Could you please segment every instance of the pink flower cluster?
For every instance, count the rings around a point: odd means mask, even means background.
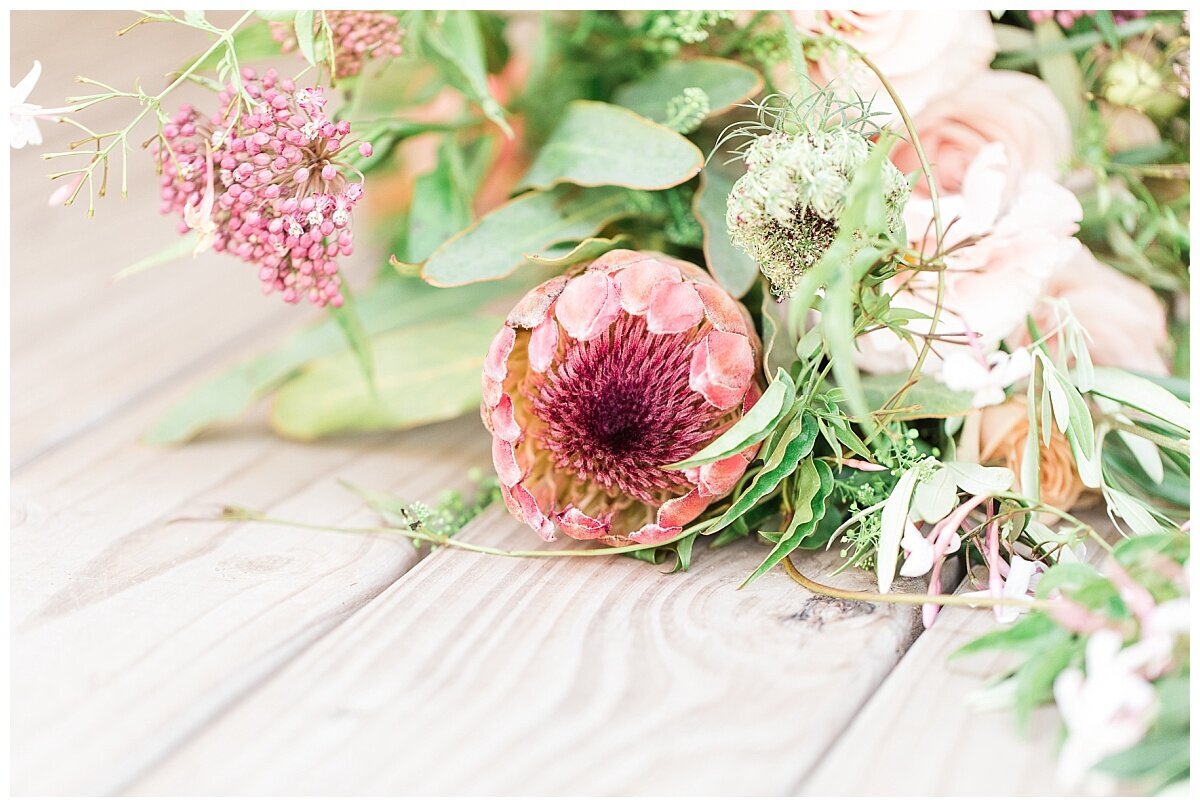
[[[345,78],[359,74],[362,70],[366,59],[380,57],[396,57],[402,53],[401,39],[402,35],[396,16],[385,12],[337,10],[322,12],[333,42],[336,78]],[[282,51],[287,54],[297,49],[298,45],[293,24],[288,22],[271,22],[271,36],[282,45]],[[313,26],[320,26],[321,17],[317,16]],[[323,35],[319,29],[316,34]]]
[[[1036,23],[1052,19],[1065,29],[1069,29],[1082,17],[1096,15],[1096,10],[1030,10],[1028,14],[1031,21]],[[1111,12],[1115,23],[1121,23],[1142,17],[1146,14],[1146,10],[1115,10]]]
[[[207,119],[187,105],[165,126],[155,152],[162,170],[161,212],[181,214],[180,232],[200,231],[202,249],[209,245],[257,266],[264,293],[280,292],[288,304],[306,299],[319,306],[342,304],[337,257],[352,254],[351,212],[362,195],[362,181],[348,181],[346,173],[353,170],[341,157],[351,147],[349,122],[330,120],[323,111],[325,101],[321,88],[298,89],[291,79],[280,79],[272,69],[259,78],[252,69],[243,70],[242,95],[231,86],[219,95],[219,113]],[[370,143],[357,144],[359,154],[370,156]]]

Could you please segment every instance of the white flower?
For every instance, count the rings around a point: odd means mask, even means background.
[[[934,562],[935,549],[933,544],[920,532],[911,519],[906,522],[904,535],[901,541],[900,546],[909,553],[899,572],[902,577],[918,577],[922,576],[931,570]]]
[[[1122,650],[1122,637],[1114,631],[1102,629],[1091,636],[1086,647],[1086,672],[1072,668],[1061,673],[1054,682],[1054,696],[1068,732],[1059,759],[1058,777],[1062,786],[1072,789],[1082,784],[1093,767],[1106,757],[1131,747],[1143,737],[1155,717],[1156,699],[1154,689],[1138,672],[1145,655],[1135,646]]]
[[[39,117],[45,119],[58,114],[73,111],[78,107],[67,107],[52,109],[46,109],[37,104],[29,103],[28,98],[41,75],[41,66],[39,61],[35,60],[32,68],[10,91],[10,147],[18,150],[28,145],[41,145],[42,137],[37,121]]]
[[[1010,354],[1000,350],[994,351],[985,357],[984,363],[974,354],[964,351],[951,352],[946,356],[938,374],[945,385],[952,390],[973,392],[972,406],[979,408],[1000,404],[1006,400],[1005,388],[1030,375],[1033,367],[1032,357],[1027,349],[1020,348]]]

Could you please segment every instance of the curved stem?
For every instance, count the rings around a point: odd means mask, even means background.
[[[1009,607],[1026,608],[1032,610],[1044,610],[1050,608],[1050,601],[1042,600],[1023,600],[983,597],[967,597],[956,595],[929,595],[902,593],[883,594],[874,592],[857,592],[817,583],[801,573],[789,556],[783,559],[784,568],[792,579],[806,589],[820,595],[849,600],[894,604],[921,605],[931,604],[964,607]]]

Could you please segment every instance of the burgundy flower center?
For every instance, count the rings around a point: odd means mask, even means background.
[[[542,447],[553,455],[556,469],[654,505],[691,487],[682,472],[663,470],[662,466],[687,458],[712,439],[719,415],[688,383],[691,358],[696,342],[696,332],[666,335],[649,333],[642,317],[621,317],[607,332],[587,342],[573,342],[544,377],[534,378],[529,397],[534,414],[546,425],[539,437]]]

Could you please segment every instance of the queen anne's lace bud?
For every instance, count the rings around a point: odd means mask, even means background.
[[[321,88],[298,90],[290,79],[281,79],[270,70],[260,80],[252,70],[244,70],[242,83],[245,99],[231,86],[219,95],[219,114],[206,119],[191,107],[184,107],[164,128],[155,152],[162,168],[162,212],[181,214],[180,231],[198,230],[208,235],[215,250],[231,253],[258,267],[264,293],[280,292],[289,304],[306,299],[317,305],[342,305],[337,257],[352,254],[351,212],[362,193],[361,183],[347,181],[346,172],[352,170],[343,160],[347,149],[359,147],[349,140],[350,123],[331,121],[323,111],[325,101]],[[248,97],[251,110],[242,107]]]
[[[737,181],[730,195],[727,210],[727,224],[731,239],[756,261],[778,297],[789,296],[800,276],[819,261],[838,231],[838,220],[847,204],[850,185],[858,168],[865,162],[872,146],[864,136],[849,128],[793,134],[777,132],[757,137],[745,152],[746,174]],[[903,209],[909,195],[905,177],[889,162],[885,162],[883,177],[888,227],[895,231],[901,227]]]
[[[314,28],[322,24],[322,14],[333,42],[336,75],[339,79],[360,74],[367,59],[399,56],[402,52],[401,40],[402,34],[397,18],[390,13],[371,11],[331,10],[314,16]],[[270,22],[272,37],[281,44],[282,51],[286,53],[296,50],[298,46],[293,22]],[[317,30],[317,35],[323,35],[323,31]]]
[[[666,541],[734,487],[758,448],[684,472],[663,467],[688,458],[732,426],[760,396],[757,370],[760,347],[746,311],[697,267],[665,256],[616,249],[585,268],[549,280],[527,294],[510,313],[484,361],[482,418],[493,435],[493,458],[507,509],[549,541],[560,531],[573,538],[617,544]]]

